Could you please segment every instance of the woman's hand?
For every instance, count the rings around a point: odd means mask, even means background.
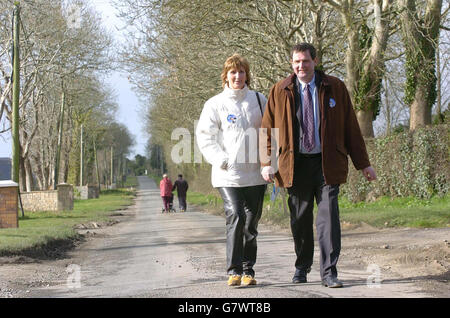
[[[220,168],[224,170],[228,170],[228,159],[224,159],[220,167]]]
[[[273,183],[274,181],[274,175],[275,173],[273,167],[269,166],[267,166],[262,169],[261,174],[264,180],[268,182]]]

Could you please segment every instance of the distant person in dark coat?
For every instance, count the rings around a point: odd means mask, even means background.
[[[189,186],[188,185],[187,181],[183,179],[183,177],[180,173],[177,180],[174,183],[172,190],[173,191],[177,190],[177,194],[179,202],[179,207],[181,212],[185,212],[187,207],[186,198],[187,191]]]

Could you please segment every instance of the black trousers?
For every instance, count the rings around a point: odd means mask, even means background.
[[[186,199],[186,195],[184,196],[178,196],[179,208],[182,210],[186,211],[187,207]]]
[[[226,235],[227,241],[226,245],[227,265],[227,275],[240,275],[244,274],[254,276],[255,273],[253,267],[256,262],[257,252],[257,237],[258,233],[257,228],[262,212],[263,202],[266,185],[257,185],[259,186],[241,187],[226,187],[218,188],[223,200],[226,219]]]
[[[338,201],[339,185],[326,185],[324,179],[322,169],[322,161],[320,156],[309,158],[298,156],[295,161],[294,180],[294,185],[288,189],[289,197],[288,202],[290,211],[291,229],[294,238],[295,250],[297,258],[295,264],[296,269],[301,270],[309,270],[313,262],[314,248],[313,218],[314,198],[317,204],[316,228],[320,251],[320,272],[322,279],[328,276],[333,276],[337,277],[337,271],[336,267],[341,249],[341,236]]]

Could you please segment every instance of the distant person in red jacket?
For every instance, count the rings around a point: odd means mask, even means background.
[[[181,212],[185,212],[187,207],[186,199],[187,193],[187,191],[189,187],[187,181],[183,179],[183,178],[182,174],[179,174],[177,179],[174,183],[172,190],[173,191],[177,190],[177,194],[179,203],[179,207]]]
[[[171,181],[168,177],[166,173],[165,175],[164,173],[163,178],[160,182],[160,194],[162,198],[164,206],[164,211],[162,212],[169,212],[170,210],[170,203],[172,199],[173,193],[172,195],[172,190],[173,186]]]

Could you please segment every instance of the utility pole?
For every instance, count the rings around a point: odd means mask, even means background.
[[[96,176],[97,184],[100,192],[100,175],[98,161],[97,153],[96,142],[96,138],[93,138],[94,154],[96,170]]]
[[[161,175],[165,174],[164,173],[164,166],[163,151],[162,146],[160,146],[158,147],[160,158],[160,163]]]
[[[111,188],[114,182],[114,178],[113,165],[113,151],[114,149],[112,145],[111,147],[111,163],[110,161],[111,167],[111,176],[110,174],[111,180],[110,179],[111,183]]]
[[[58,140],[56,156],[55,162],[54,173],[54,182],[53,189],[56,190],[57,188],[59,176],[60,158],[62,141],[63,123],[64,118],[65,98],[65,94],[63,84],[62,85],[62,94],[61,98],[60,115],[58,129]]]
[[[117,163],[117,167],[116,186],[119,187],[119,186],[122,182],[122,174],[121,170],[122,164],[122,157],[121,153],[118,157]]]
[[[17,183],[19,183],[20,146],[19,139],[19,118],[20,84],[20,60],[19,39],[20,10],[19,3],[15,2],[14,6],[14,11],[13,15],[14,19],[13,44],[13,75],[12,82],[13,80],[12,122],[12,180]]]
[[[80,152],[81,150],[80,157],[80,186],[83,186],[83,174],[84,166],[83,145],[83,124],[81,124],[81,131],[80,136],[81,134],[80,147]]]

